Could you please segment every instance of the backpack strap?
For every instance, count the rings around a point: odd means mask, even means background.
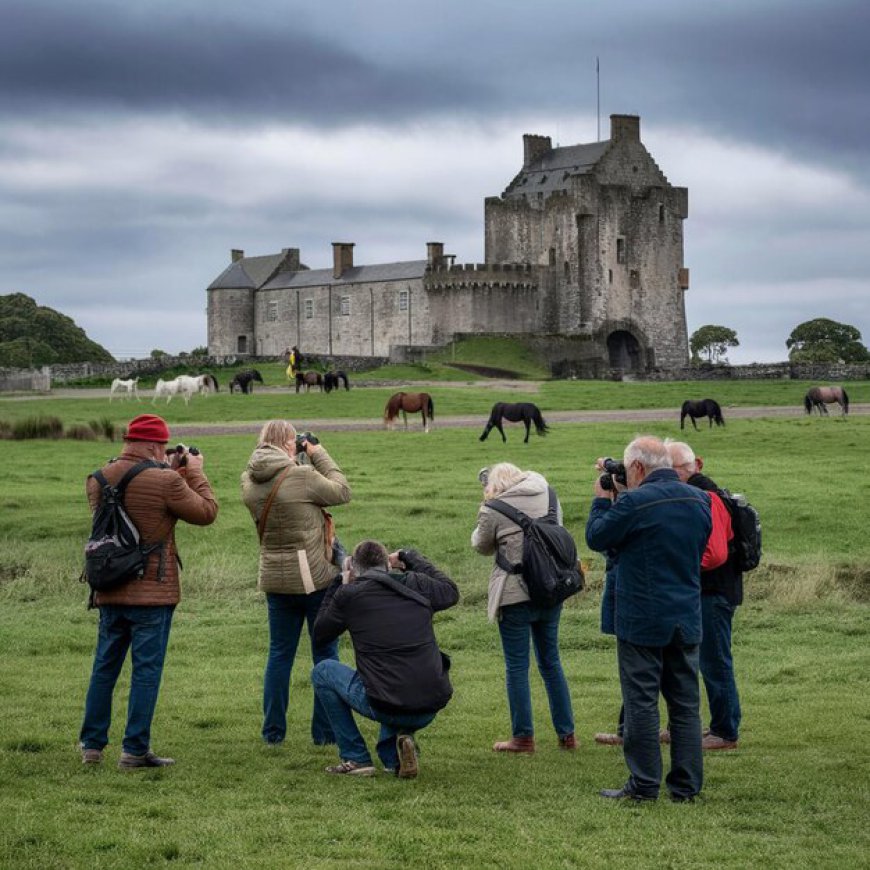
[[[267,498],[260,516],[256,521],[256,526],[260,542],[262,542],[265,529],[266,520],[278,491],[283,481],[287,476],[293,465],[291,464],[286,467],[276,480]]]
[[[502,514],[517,525],[524,531],[534,520],[526,514],[504,501],[499,499],[485,501],[484,506],[494,510]],[[496,564],[509,574],[520,574],[522,570],[522,562],[512,564],[500,550],[496,549]],[[556,522],[557,514],[557,497],[553,488],[548,486],[548,510],[545,518],[551,522]]]
[[[390,574],[382,571],[373,571],[365,575],[365,579],[369,579],[375,581],[399,595],[424,606],[428,609],[432,611],[432,604],[425,596],[409,588],[403,583]]]

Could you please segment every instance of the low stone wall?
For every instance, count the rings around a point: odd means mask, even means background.
[[[40,369],[16,369],[4,368],[0,369],[0,392],[49,392],[51,387],[51,375],[48,366]]]
[[[645,380],[660,381],[699,380],[801,380],[827,382],[836,382],[854,380],[870,380],[870,363],[858,364],[837,364],[831,363],[799,364],[783,363],[763,363],[735,366],[730,365],[689,367],[677,370],[652,372],[641,377]]]

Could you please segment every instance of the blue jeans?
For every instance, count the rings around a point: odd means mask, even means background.
[[[732,620],[735,609],[722,595],[701,595],[703,637],[700,647],[700,670],[706,689],[710,711],[710,732],[728,741],[737,741],[741,717],[741,709],[734,674],[731,647],[731,636]]]
[[[662,763],[659,739],[660,722],[658,701],[659,693],[663,695],[667,705],[671,738],[671,768],[666,778],[667,787],[675,798],[690,798],[700,792],[703,780],[700,713],[700,692],[698,682],[698,645],[685,646],[675,641],[664,647],[652,647],[637,645],[618,639],[617,652],[625,715],[624,754],[630,775],[626,787],[638,795],[651,798],[658,797],[662,772]]]
[[[267,602],[270,638],[268,658],[264,678],[263,710],[264,714],[262,737],[268,743],[278,743],[284,740],[287,728],[286,715],[289,703],[290,678],[303,626],[307,620],[313,663],[338,658],[338,640],[322,646],[315,645],[312,635],[314,622],[327,589],[322,589],[310,595],[267,593]],[[315,697],[311,725],[311,733],[314,743],[320,745],[335,743],[335,738],[323,708]]]
[[[530,638],[533,644],[538,668],[546,689],[552,722],[558,736],[564,737],[574,732],[574,722],[570,694],[559,656],[558,635],[562,604],[549,608],[543,608],[525,602],[501,607],[501,618],[498,624],[504,653],[506,669],[506,686],[511,720],[512,736],[534,736],[529,675],[530,658],[529,654]]]
[[[132,656],[132,669],[126,727],[122,744],[123,752],[142,756],[150,749],[150,731],[157,700],[174,610],[174,606],[140,606],[104,605],[100,608],[98,639],[90,682],[86,698],[84,718],[79,739],[84,748],[102,750],[107,744],[111,720],[113,692],[129,648]]]
[[[340,758],[366,765],[371,764],[371,756],[353,716],[353,711],[381,724],[377,748],[377,754],[386,769],[398,770],[399,762],[395,738],[400,734],[412,734],[430,724],[435,717],[436,713],[402,714],[387,713],[373,708],[368,698],[362,681],[355,670],[337,661],[327,660],[316,665],[311,674],[316,697],[326,710],[338,744]]]

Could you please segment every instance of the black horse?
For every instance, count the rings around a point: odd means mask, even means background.
[[[253,394],[253,384],[255,381],[262,384],[263,380],[261,374],[255,369],[240,372],[232,379],[229,386],[229,390],[231,394],[237,389],[242,393],[247,394]]]
[[[710,429],[714,422],[719,426],[724,426],[725,424],[719,404],[714,400],[709,398],[701,400],[688,400],[684,402],[681,409],[680,424],[680,428],[683,430],[685,417],[689,416],[694,427],[697,431],[698,428],[695,422],[696,418],[708,417]]]
[[[506,443],[506,438],[502,425],[503,419],[512,422],[522,422],[525,426],[525,436],[524,443],[528,443],[531,423],[534,423],[538,436],[545,436],[549,430],[537,406],[531,403],[517,403],[513,404],[500,402],[493,406],[489,419],[479,440],[484,442],[492,429],[497,428]]]
[[[346,390],[349,390],[349,382],[346,373],[340,369],[336,371],[329,371],[324,374],[323,379],[323,388],[326,393],[330,393],[333,389],[338,390],[340,386],[340,382],[343,381]]]

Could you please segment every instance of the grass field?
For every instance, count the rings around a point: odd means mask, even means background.
[[[265,606],[255,592],[256,536],[239,498],[238,478],[253,445],[253,437],[210,435],[197,439],[222,508],[214,527],[179,527],[179,544],[187,569],[154,727],[155,749],[179,759],[171,770],[123,774],[115,768],[127,696],[122,675],[106,766],[82,769],[75,747],[95,639],[96,613],[85,610],[85,591],[76,581],[88,522],[83,495],[84,478],[120,445],[72,442],[4,442],[0,504],[0,813],[0,866],[41,868],[162,866],[243,867],[722,867],[866,867],[868,788],[870,537],[870,417],[795,419],[731,420],[725,429],[685,433],[716,481],[747,493],[764,518],[765,561],[747,580],[747,601],[735,619],[735,658],[744,711],[740,750],[707,758],[704,799],[695,805],[612,806],[597,798],[597,788],[620,785],[626,775],[619,751],[592,745],[591,733],[612,728],[619,703],[613,640],[597,631],[602,559],[581,547],[590,589],[567,605],[562,626],[563,650],[581,745],[570,757],[556,749],[540,680],[533,678],[539,752],[533,757],[503,758],[490,752],[491,741],[509,734],[498,631],[484,619],[488,563],[468,547],[480,494],[476,471],[502,458],[544,472],[561,494],[568,526],[580,543],[590,500],[595,456],[616,455],[639,428],[634,424],[557,425],[546,439],[478,442],[469,430],[438,428],[432,433],[324,433],[324,442],[352,482],[353,502],[334,511],[341,538],[349,545],[371,535],[393,547],[415,544],[454,576],[464,596],[459,607],[438,616],[439,639],[454,660],[455,698],[423,735],[419,779],[334,780],[322,772],[335,750],[310,746],[307,721],[312,701],[304,640],[291,688],[291,730],[284,748],[267,751],[259,741],[261,679],[267,644]],[[235,420],[259,421],[281,412],[273,395],[171,404],[169,419],[215,419],[232,407]],[[544,384],[566,409],[574,395],[605,403],[621,387],[635,387],[651,407],[673,405],[673,385],[585,384]],[[54,412],[66,422],[87,421],[110,406],[98,399],[0,401],[0,417]],[[443,406],[488,408],[494,391],[442,387]],[[363,417],[385,392],[372,388],[337,397]],[[300,409],[322,397],[280,397],[285,415],[335,416]],[[752,404],[776,404],[784,384],[754,385]],[[677,420],[643,426],[653,434],[679,436]],[[132,412],[113,404],[119,423]]]

